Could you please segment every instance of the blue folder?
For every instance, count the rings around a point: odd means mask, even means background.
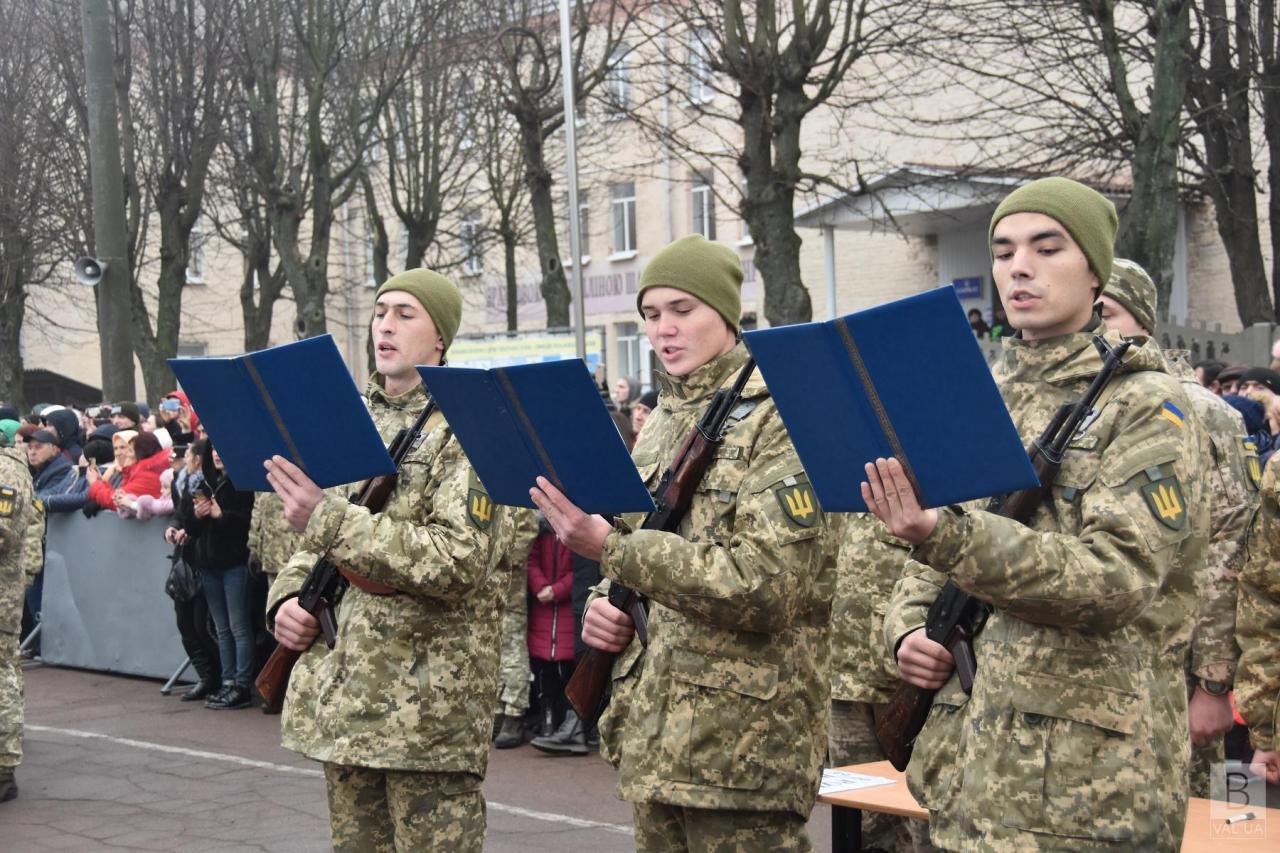
[[[1035,486],[1037,477],[953,288],[943,287],[825,322],[801,324],[744,333],[824,510],[866,512],[859,488],[865,477],[864,464],[878,457],[897,457],[907,470],[922,506],[936,507]]]
[[[539,475],[547,478],[584,512],[608,515],[654,509],[654,504],[584,363],[577,359],[486,369],[419,366],[423,381],[444,414],[479,477],[496,503],[533,508],[529,493]]]
[[[265,477],[264,461],[276,454],[293,461],[321,488],[357,482],[378,475],[394,473],[395,468],[366,406],[331,336],[325,335],[232,357],[176,358],[168,361],[220,455],[231,480],[241,490],[272,491]]]

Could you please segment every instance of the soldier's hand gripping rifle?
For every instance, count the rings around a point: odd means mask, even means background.
[[[321,635],[330,649],[334,647],[337,637],[336,613],[350,582],[374,594],[393,594],[395,589],[362,577],[346,568],[339,568],[330,562],[326,554],[318,558],[306,577],[296,596],[299,606],[319,621]],[[393,474],[375,476],[365,481],[358,492],[351,497],[351,503],[368,508],[374,514],[381,512],[395,487],[401,465],[436,408],[434,401],[430,399],[412,426],[399,431],[388,448],[396,470]],[[255,684],[268,710],[274,713],[282,708],[291,671],[304,652],[277,645],[256,679]]]
[[[730,388],[718,390],[700,419],[681,444],[671,463],[662,476],[654,496],[656,507],[646,518],[640,529],[676,532],[692,503],[693,496],[711,463],[716,449],[723,441],[727,420],[740,401],[744,387],[755,368],[755,359],[749,359]],[[591,726],[603,709],[603,698],[617,654],[589,646],[579,660],[565,688],[565,696],[586,726]],[[647,616],[642,596],[622,584],[611,580],[608,596],[609,603],[630,615],[635,625],[635,633],[644,646],[648,643]]]
[[[1026,524],[1049,494],[1061,464],[1066,447],[1094,410],[1099,397],[1116,373],[1130,344],[1127,340],[1112,348],[1102,336],[1094,336],[1093,344],[1103,358],[1103,365],[1083,396],[1062,406],[1039,437],[1032,443],[1029,454],[1038,478],[1037,486],[992,498],[986,511]],[[926,636],[947,648],[954,658],[957,675],[966,694],[971,693],[976,671],[972,641],[981,630],[990,612],[990,606],[964,591],[948,580],[928,611],[925,629]],[[915,740],[925,723],[937,690],[922,688],[902,681],[884,712],[876,722],[875,733],[882,751],[896,769],[904,771],[909,761]]]

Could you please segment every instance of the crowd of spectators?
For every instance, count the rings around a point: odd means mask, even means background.
[[[21,445],[31,468],[35,493],[48,516],[79,511],[91,519],[103,512],[141,521],[169,518],[163,539],[172,545],[170,581],[176,573],[190,582],[165,584],[174,601],[176,624],[198,680],[182,697],[185,701],[205,700],[206,708],[241,709],[251,704],[249,687],[265,640],[251,615],[265,601],[265,584],[251,582],[247,541],[254,494],[234,488],[183,391],[173,391],[154,412],[145,403],[128,401],[87,407],[83,412],[60,405],[38,404],[23,416],[15,407],[0,405],[0,445]],[[43,605],[43,570],[25,595],[24,655],[39,656],[38,629]]]
[[[1240,412],[1249,438],[1255,445],[1262,469],[1280,444],[1280,340],[1273,347],[1271,363],[1266,367],[1224,363],[1212,360],[1201,361],[1195,365],[1196,374],[1202,384]]]

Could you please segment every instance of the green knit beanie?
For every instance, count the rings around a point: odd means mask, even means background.
[[[375,299],[389,291],[404,291],[414,296],[429,314],[442,338],[447,350],[457,332],[462,317],[462,297],[456,285],[445,276],[425,268],[420,268],[405,271],[391,277],[378,288]]]
[[[1118,258],[1113,261],[1113,271],[1106,287],[1107,295],[1121,304],[1132,314],[1136,321],[1152,335],[1156,333],[1156,316],[1158,300],[1155,284],[1144,269],[1138,264],[1130,260]]]
[[[1005,217],[1016,213],[1031,212],[1049,216],[1065,227],[1085,255],[1100,284],[1099,294],[1105,289],[1111,276],[1118,219],[1114,204],[1096,191],[1076,181],[1059,177],[1050,177],[1034,181],[1016,189],[1000,203],[992,217],[988,238],[990,246],[996,224]]]
[[[741,290],[744,274],[740,260],[733,251],[700,235],[694,234],[680,239],[666,246],[651,259],[641,274],[636,306],[639,311],[643,294],[650,287],[671,287],[695,296],[717,311],[736,332],[739,328],[741,313]]]

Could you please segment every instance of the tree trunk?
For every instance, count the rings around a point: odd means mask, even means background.
[[[1173,281],[1179,205],[1177,165],[1181,139],[1181,121],[1189,74],[1189,59],[1186,48],[1189,36],[1189,0],[1160,0],[1153,16],[1157,37],[1149,109],[1140,126],[1132,160],[1133,194],[1121,220],[1117,241],[1117,255],[1138,262],[1151,276],[1157,288],[1158,319],[1167,321]]]
[[[1261,68],[1259,85],[1264,131],[1269,153],[1268,180],[1269,196],[1268,200],[1269,222],[1272,250],[1271,286],[1275,321],[1280,323],[1280,250],[1280,187],[1280,44],[1275,0],[1260,0],[1258,7],[1258,21],[1256,27],[1261,58]]]
[[[509,212],[504,212],[499,229],[503,245],[506,298],[506,312],[507,330],[513,332],[518,330],[518,288],[516,254],[517,250],[517,236],[515,226],[511,220]]]
[[[0,399],[14,406],[20,411],[26,411],[23,387],[24,368],[20,340],[25,311],[25,291],[27,270],[31,266],[25,239],[13,235],[6,239],[7,244],[0,253],[5,262],[0,268]]]
[[[755,244],[754,263],[761,276],[764,289],[764,313],[770,325],[776,326],[812,320],[811,300],[800,275],[799,253],[802,242],[794,227],[794,200],[801,153],[800,130],[802,111],[787,109],[803,102],[804,92],[780,92],[774,105],[768,94],[750,91],[743,86],[739,99],[740,109],[738,122],[744,133],[744,148],[740,164],[747,181],[747,191],[742,210]]]
[[[556,232],[556,216],[552,191],[552,178],[545,162],[544,145],[540,124],[522,118],[520,124],[526,183],[529,189],[535,236],[541,271],[540,289],[546,305],[546,323],[548,328],[567,328],[570,324],[570,295],[560,255]]]

